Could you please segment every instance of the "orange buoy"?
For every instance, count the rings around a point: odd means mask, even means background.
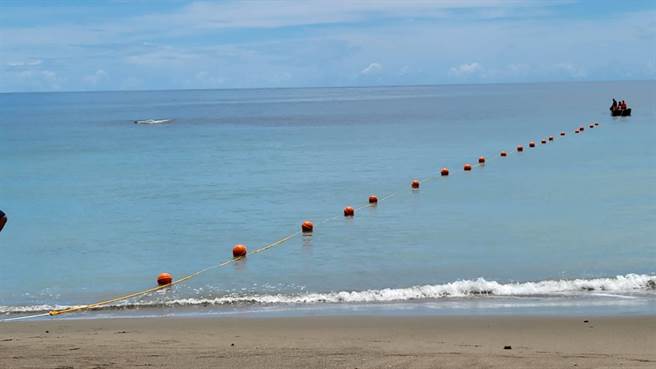
[[[233,257],[238,258],[245,257],[247,254],[247,249],[245,245],[241,244],[237,244],[233,247],[232,254],[233,252]]]
[[[378,200],[378,197],[375,195],[373,194],[369,196],[368,201],[371,204],[377,204]]]
[[[567,134],[563,131],[561,131],[560,134],[560,136],[564,136]]]
[[[446,168],[442,168],[440,172],[441,176],[447,176],[449,175],[449,171],[448,168],[444,167]]]
[[[524,149],[522,145],[518,145],[516,149],[518,153],[519,152],[523,152]]]
[[[1,232],[7,222],[7,217],[5,213],[1,210],[0,211],[0,230]]]
[[[471,171],[472,167],[471,164],[467,163],[463,165],[465,166],[463,167],[464,171]]]
[[[541,140],[541,144],[546,144],[547,142],[547,140],[543,139]]]
[[[305,220],[301,225],[301,228],[302,232],[306,233],[310,233],[313,232],[313,223],[310,221]]]
[[[345,217],[350,217],[354,216],[355,210],[350,206],[348,206],[344,208],[343,212]]]
[[[484,156],[480,156],[482,157],[479,157],[478,162],[479,164],[483,164],[487,161],[486,160]]]
[[[533,148],[535,147],[535,143],[534,141],[530,141],[529,143],[529,147]]]
[[[411,185],[412,188],[415,189],[419,189],[420,185],[420,181],[415,179],[416,180],[412,180]]]
[[[165,273],[160,273],[157,278],[157,283],[159,286],[163,286],[171,284],[173,280],[173,278],[171,274],[167,273],[163,272]]]
[[[553,136],[549,136],[548,139],[549,141],[553,141],[554,139],[554,137]]]
[[[501,157],[505,157],[507,156],[507,152],[505,151],[501,151],[500,154]]]

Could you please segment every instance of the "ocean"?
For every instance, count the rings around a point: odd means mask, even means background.
[[[343,88],[41,93],[0,93],[0,207],[9,218],[0,236],[0,317],[9,318],[84,304],[154,287],[158,273],[169,272],[176,279],[205,268],[211,269],[179,285],[110,305],[98,311],[71,313],[68,317],[109,317],[133,315],[346,314],[656,314],[656,82],[650,81],[615,82]],[[233,244],[245,244],[251,251],[291,234],[289,241],[222,267],[212,267],[231,258]],[[632,117],[612,118],[607,110],[612,98],[626,99],[633,110]],[[312,235],[295,234],[305,219],[316,223]],[[133,124],[139,119],[172,119],[167,124]],[[341,211],[347,204],[357,208],[354,218],[344,218]],[[370,193],[381,198],[377,206],[366,206]],[[420,190],[411,190],[410,181],[422,179]],[[439,176],[442,166],[450,169],[448,177]],[[474,164],[472,172],[462,171],[465,163]],[[479,156],[487,158],[484,166],[477,166]],[[524,153],[514,151],[518,144],[524,145]]]

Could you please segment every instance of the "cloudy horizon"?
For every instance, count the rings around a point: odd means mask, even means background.
[[[656,77],[656,6],[646,0],[622,3],[607,1],[407,1],[312,1],[192,2],[175,0],[126,2],[109,0],[95,3],[26,1],[6,1],[0,4],[0,92],[298,87],[313,87],[546,82],[557,81],[651,80]]]

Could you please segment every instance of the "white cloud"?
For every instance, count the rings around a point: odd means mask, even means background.
[[[374,62],[370,64],[359,73],[366,76],[369,75],[374,75],[378,74],[382,72],[383,68],[382,64],[381,64],[377,62]]]
[[[90,75],[84,76],[83,80],[85,83],[94,87],[100,83],[101,82],[105,81],[108,77],[107,73],[104,70],[100,69],[94,73]]]
[[[54,91],[61,90],[63,80],[55,72],[48,70],[24,70],[16,74],[17,77],[28,90],[39,91]]]
[[[451,75],[459,77],[470,76],[481,72],[483,68],[478,62],[473,62],[471,63],[467,63],[456,66],[450,68],[449,73]]]
[[[587,74],[585,68],[575,64],[567,62],[568,63],[557,63],[554,67],[558,70],[565,73],[570,77],[575,78],[584,78]]]
[[[284,0],[276,1],[274,6],[270,1],[229,1],[218,3],[201,1],[193,3],[177,12],[153,14],[140,17],[138,24],[150,25],[158,24],[176,31],[184,31],[190,28],[201,29],[232,28],[269,28],[305,25],[328,24],[362,21],[373,17],[396,18],[447,18],[452,10],[470,10],[476,17],[491,18],[490,12],[501,14],[505,17],[511,16],[513,12],[548,7],[562,3],[557,1],[535,0],[531,1],[519,0],[442,0],[438,1],[412,0],[399,1],[395,0],[363,1],[335,0],[310,0],[306,1]],[[184,27],[169,27],[173,23]]]
[[[183,49],[176,48],[168,46],[160,47],[157,46],[135,52],[125,58],[125,63],[143,66],[159,66],[174,65],[183,66],[199,58],[201,56]]]
[[[156,12],[97,22],[92,27],[74,22],[43,25],[36,23],[29,27],[0,27],[0,36],[5,48],[56,45],[62,47],[97,44],[113,40],[126,42],[150,40],[154,37],[191,35],[232,28],[273,28],[330,24],[352,24],[373,19],[447,19],[455,13],[465,11],[470,17],[487,19],[493,13],[501,12],[504,18],[539,14],[545,9],[558,5],[563,1],[547,0],[442,0],[438,1],[408,0],[351,1],[347,0],[279,0],[274,3],[265,0],[245,1],[234,0],[221,2],[197,1],[168,12]],[[77,7],[65,10],[63,16],[81,11]],[[38,8],[29,8],[29,12],[40,12]]]
[[[530,66],[526,64],[522,63],[513,63],[507,66],[509,67],[507,68],[512,74],[519,75],[527,73],[530,69]]]
[[[206,88],[214,88],[219,87],[225,83],[225,78],[218,76],[212,74],[206,71],[200,71],[195,74],[195,80],[190,81],[190,87],[200,86]]]
[[[30,60],[22,61],[14,61],[8,62],[5,64],[9,67],[29,67],[41,65],[43,61],[39,59],[28,59]]]
[[[70,12],[51,22],[28,21],[29,12],[19,12],[25,21],[0,24],[0,91],[33,90],[39,88],[87,89],[93,84],[102,89],[135,88],[253,87],[428,83],[473,82],[517,82],[585,79],[590,80],[627,78],[629,70],[636,74],[634,78],[654,78],[656,70],[652,48],[656,34],[653,27],[656,11],[624,12],[596,17],[517,16],[554,10],[551,2],[517,1],[410,1],[384,0],[355,2],[346,0],[297,2],[281,0],[274,6],[265,1],[196,2],[162,11],[128,17],[100,16],[95,23],[73,22]],[[100,66],[108,66],[112,79],[96,74]],[[273,28],[303,26],[300,30]],[[240,29],[233,33],[225,29]],[[28,70],[33,74],[18,74]]]

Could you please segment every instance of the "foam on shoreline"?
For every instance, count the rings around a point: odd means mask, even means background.
[[[229,294],[221,296],[196,297],[131,301],[101,308],[107,310],[118,309],[199,306],[253,305],[297,305],[355,303],[388,303],[418,301],[431,301],[450,298],[466,298],[507,297],[522,298],[576,296],[599,296],[622,299],[633,298],[625,294],[652,296],[656,297],[656,275],[628,274],[606,278],[559,280],[548,280],[533,282],[522,282],[502,283],[481,278],[474,280],[461,280],[443,284],[413,286],[405,288],[389,288],[358,291],[342,291],[319,293],[285,294]],[[12,314],[44,312],[54,309],[61,309],[67,306],[42,304],[27,306],[0,306],[0,313]]]

